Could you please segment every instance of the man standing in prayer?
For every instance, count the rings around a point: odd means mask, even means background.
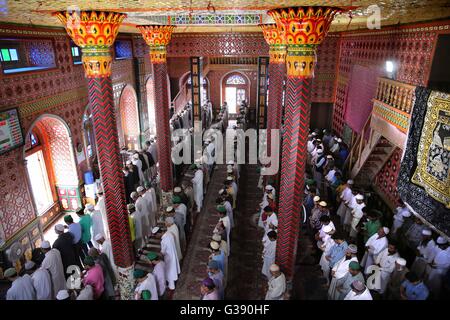
[[[213,280],[216,288],[219,294],[219,299],[222,300],[224,299],[224,275],[222,271],[220,270],[218,262],[214,260],[210,260],[212,261],[209,261],[207,267],[207,271],[209,278]]]
[[[404,222],[404,218],[410,217],[412,215],[411,214],[405,203],[400,199],[399,202],[399,206],[395,209],[396,212],[393,218],[392,233],[394,236],[397,232],[402,226]]]
[[[180,241],[180,246],[183,253],[186,248],[186,233],[187,213],[187,209],[186,205],[182,203],[182,199],[178,196],[177,196],[172,197],[172,199],[174,212],[172,213],[174,218],[175,223],[177,226],[179,231]]]
[[[165,271],[166,279],[168,283],[169,290],[175,290],[175,281],[178,280],[178,274],[180,274],[180,267],[179,260],[177,254],[177,250],[173,233],[167,230],[161,238],[161,253],[164,257],[165,267]]]
[[[140,250],[144,245],[143,232],[143,215],[140,211],[136,210],[136,208],[134,204],[130,204],[127,206],[132,222],[131,229],[132,237],[132,241],[134,241],[134,247],[135,247],[136,252]],[[137,193],[133,192],[132,194],[132,198]],[[134,240],[133,239],[133,234],[134,236]]]
[[[36,300],[52,300],[54,296],[53,293],[52,283],[51,279],[50,274],[47,270],[43,269],[39,266],[33,261],[27,261],[25,264],[25,269],[27,273],[31,275],[31,277],[36,294]]]
[[[335,243],[330,250],[328,256],[327,254],[326,258],[329,262],[329,265],[331,269],[334,267],[337,262],[345,256],[346,251],[348,247],[348,244],[344,237],[345,236],[341,233],[337,232],[330,237],[334,240]]]
[[[145,179],[144,173],[142,169],[143,164],[139,157],[139,155],[138,153],[134,153],[132,157],[132,164],[137,167],[137,169],[139,180],[139,185],[142,186],[143,186],[146,180]]]
[[[381,222],[380,221],[380,216],[378,212],[376,211],[370,211],[367,215],[367,221],[362,228],[364,231],[364,242],[367,242],[369,238],[376,234],[378,231],[382,226]]]
[[[41,268],[48,271],[51,276],[53,288],[53,293],[57,293],[61,290],[66,289],[66,280],[64,274],[64,270],[63,266],[60,252],[55,248],[51,249],[49,241],[42,241],[41,246],[42,252],[46,255],[41,265]]]
[[[337,212],[337,214],[340,218],[341,225],[343,225],[348,205],[351,200],[353,195],[352,192],[353,184],[353,180],[348,180],[344,187],[342,192],[340,195],[341,202]]]
[[[150,300],[158,300],[158,293],[155,278],[153,274],[149,272],[150,273],[146,273],[146,272],[142,270],[136,269],[134,272],[134,277],[137,282],[137,285],[135,291],[136,296],[136,300],[142,300],[142,295],[143,291],[147,290],[149,291],[151,295]]]
[[[95,209],[94,205],[90,204],[86,204],[86,214],[91,216],[92,224],[92,243],[94,247],[98,248],[98,245],[94,238],[96,234],[104,234],[105,232],[104,227],[104,223],[102,215],[100,211]]]
[[[81,269],[81,264],[79,259],[76,254],[75,247],[73,243],[73,234],[70,232],[65,233],[64,225],[60,224],[56,224],[54,228],[55,232],[58,236],[58,237],[53,244],[53,248],[57,249],[60,252],[64,270],[66,272],[68,267],[72,265],[78,265]]]
[[[321,238],[320,245],[319,249],[323,252],[320,259],[319,264],[322,270],[324,276],[328,284],[329,282],[330,266],[329,262],[331,258],[329,256],[331,249],[335,246],[339,246],[335,240],[333,240],[331,234],[334,230],[329,226],[325,226],[323,232],[324,230],[324,236],[325,237]]]
[[[387,248],[380,252],[374,263],[380,267],[380,286],[379,293],[384,295],[391,276],[395,268],[395,263],[399,256],[397,252],[396,243],[390,242]]]
[[[168,232],[171,232],[174,238],[177,255],[179,261],[181,261],[183,257],[182,254],[180,243],[180,237],[178,228],[172,216],[168,216],[165,220],[165,224]],[[175,212],[174,211],[173,207],[167,207],[166,212],[167,213],[172,214]]]
[[[100,265],[103,272],[104,282],[104,296],[108,299],[114,299],[115,295],[115,287],[117,282],[115,273],[112,268],[108,258],[105,253],[101,253],[95,248],[90,248],[88,255],[93,258],[96,264]]]
[[[224,252],[220,249],[220,245],[215,241],[211,241],[210,244],[211,255],[209,257],[209,261],[217,261],[219,268],[223,273],[226,278],[225,268],[226,262],[226,258]]]
[[[199,168],[197,164],[192,164],[191,169],[195,170],[195,174],[193,179],[192,180],[193,186],[194,198],[196,205],[197,209],[197,213],[200,213],[202,207],[203,197],[204,196],[203,191],[203,171]]]
[[[105,237],[109,238],[109,229],[107,215],[105,201],[105,199],[103,195],[103,191],[102,190],[98,190],[97,193],[98,198],[97,203],[95,207],[95,210],[100,211],[100,212],[102,216],[103,225],[104,233]]]
[[[156,195],[155,189],[148,183],[144,186],[146,190],[144,195],[143,196],[147,201],[151,214],[150,213],[149,220],[150,226],[155,227],[157,224],[157,217],[156,217],[158,209],[158,205]]]
[[[328,292],[328,300],[338,300],[339,296],[339,292],[337,292],[336,287],[337,282],[345,276],[349,271],[349,264],[354,261],[355,262],[359,262],[356,256],[357,252],[357,246],[353,244],[350,244],[347,249],[345,255],[342,259],[337,262],[331,270],[331,274],[332,278]]]
[[[356,203],[353,208],[351,213],[352,215],[351,225],[350,232],[350,237],[356,239],[358,232],[357,227],[360,221],[364,214],[362,210],[366,206],[364,202],[364,196],[360,194],[357,194],[355,198],[356,199]]]
[[[405,279],[406,274],[410,271],[406,267],[406,260],[402,258],[397,258],[394,270],[390,278],[387,288],[385,296],[387,300],[401,300],[400,292],[400,288]]]
[[[343,277],[337,281],[336,286],[337,293],[339,294],[338,300],[344,300],[348,293],[352,290],[351,285],[354,281],[358,280],[362,282],[364,282],[364,278],[361,271],[361,267],[359,263],[355,261],[353,261],[349,263],[349,272]]]
[[[267,234],[268,240],[265,244],[264,246],[263,253],[263,262],[262,273],[269,279],[271,276],[270,270],[270,266],[274,264],[275,263],[276,249],[277,237],[277,233],[274,231],[269,231]]]
[[[110,240],[105,238],[104,234],[98,234],[95,236],[95,240],[99,245],[100,253],[105,254],[109,261],[112,269],[116,275],[116,279],[117,277],[117,268],[115,264],[112,249],[112,245]]]
[[[265,300],[284,300],[284,295],[286,291],[286,280],[285,275],[281,272],[279,267],[276,263],[270,266],[270,270],[271,276],[268,282],[268,288],[266,293]]]
[[[443,279],[448,270],[450,266],[450,248],[448,242],[444,237],[441,236],[436,239],[437,244],[436,253],[432,263],[430,265],[431,269],[427,278],[426,283],[432,294],[434,299],[439,299],[443,284]]]
[[[149,220],[150,216],[150,210],[148,207],[147,202],[142,196],[142,195],[145,191],[145,189],[141,186],[139,186],[136,190],[136,192],[132,192],[131,197],[135,204],[136,210],[139,214],[141,218],[142,228],[142,238],[145,244],[147,238],[150,236],[152,227]]]
[[[437,251],[435,242],[432,238],[432,231],[429,229],[423,229],[422,232],[422,240],[417,248],[416,255],[417,255],[414,262],[411,267],[411,271],[413,272],[421,278],[426,279],[428,275],[429,268],[428,265],[432,263],[435,257]]]
[[[161,299],[164,295],[166,290],[166,283],[165,262],[161,260],[159,255],[155,252],[150,252],[148,253],[147,254],[147,258],[151,263],[153,266],[153,273],[156,283],[157,287],[158,295]]]
[[[429,295],[429,291],[427,287],[417,275],[412,272],[406,274],[405,279],[400,288],[400,295],[402,300],[426,300]]]
[[[103,271],[100,265],[95,263],[95,259],[88,255],[83,262],[85,266],[85,272],[82,273],[82,282],[84,286],[91,285],[93,289],[94,293],[94,299],[99,299],[102,295],[104,291],[104,285],[105,279],[104,281]]]
[[[345,300],[373,300],[369,290],[368,289],[362,281],[356,280],[351,284],[351,288],[352,290],[348,293],[344,299]]]
[[[81,237],[82,249],[84,253],[84,255],[87,255],[89,248],[93,247],[91,240],[92,236],[91,235],[92,220],[90,215],[86,215],[84,211],[84,209],[80,208],[76,210],[76,212],[79,218],[79,223],[81,227]]]
[[[389,233],[389,229],[387,227],[383,227],[378,230],[378,232],[368,239],[365,245],[366,251],[361,263],[365,268],[364,274],[368,274],[368,268],[374,264],[374,261],[376,261],[378,256],[388,245],[388,241],[386,237]]]
[[[4,271],[4,277],[12,283],[11,287],[8,290],[6,296],[6,300],[36,300],[36,292],[33,286],[32,278],[27,274],[21,277],[17,273],[16,268],[10,268]]]
[[[80,259],[80,264],[83,259],[84,259],[85,255],[82,248],[82,239],[81,241],[82,233],[82,229],[80,224],[74,222],[72,217],[70,214],[64,216],[64,221],[68,226],[69,231],[73,236],[73,242],[75,249],[76,254],[78,255]]]
[[[218,232],[222,227],[225,231],[225,233],[227,238],[226,240],[228,248],[228,253],[230,253],[230,239],[231,225],[229,217],[227,216],[227,212],[225,207],[221,205],[220,205],[216,207],[219,216],[219,220],[214,231],[214,232]]]

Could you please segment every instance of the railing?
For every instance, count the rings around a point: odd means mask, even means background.
[[[257,57],[214,57],[209,59],[211,60],[209,61],[211,65],[257,65],[258,61]]]
[[[352,133],[352,137],[350,153],[346,160],[344,164],[344,168],[348,168],[348,174],[353,170],[354,166],[359,166],[361,161],[361,155],[367,143],[367,142],[371,140],[372,130],[371,132],[370,124],[371,116],[369,116],[363,128],[361,133],[359,134]],[[369,136],[367,140],[366,136],[369,131]]]
[[[409,114],[411,113],[412,106],[414,94],[416,88],[415,86],[392,80],[384,78],[379,78],[377,91],[375,99],[397,109]]]

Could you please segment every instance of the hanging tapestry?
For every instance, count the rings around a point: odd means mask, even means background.
[[[412,113],[405,154],[401,166],[398,182],[398,190],[401,197],[412,209],[433,226],[450,236],[450,94],[433,91],[419,86],[415,93],[415,101]]]

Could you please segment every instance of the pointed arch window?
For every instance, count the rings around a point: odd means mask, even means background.
[[[237,85],[244,84],[245,86],[246,82],[245,80],[242,76],[238,75],[233,75],[229,77],[226,82],[227,85]]]

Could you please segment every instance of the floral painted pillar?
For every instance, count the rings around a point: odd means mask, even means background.
[[[110,47],[114,42],[118,33],[119,27],[126,15],[121,13],[97,11],[68,12],[64,11],[53,13],[64,25],[67,32],[74,42],[82,51],[82,60],[88,83],[89,102],[92,108],[96,146],[105,200],[108,223],[111,239],[113,254],[115,263],[118,268],[121,296],[123,300],[133,299],[133,274],[134,257],[130,233],[126,203],[118,136],[114,111],[114,103],[111,76],[112,55],[111,57]]]
[[[284,114],[284,130],[283,137],[279,208],[279,221],[276,260],[289,280],[292,280],[300,227],[300,216],[304,187],[304,178],[307,153],[306,146],[310,120],[310,105],[311,87],[316,61],[316,48],[324,40],[335,14],[342,10],[334,7],[294,7],[270,10],[268,14],[273,17],[280,31],[284,36],[287,47],[286,68],[287,66],[286,103]]]
[[[150,47],[150,58],[153,68],[153,72],[155,99],[155,111],[159,168],[160,182],[160,186],[162,193],[162,203],[164,204],[169,202],[170,197],[173,186],[173,167],[171,157],[171,136],[169,123],[170,119],[169,109],[170,105],[168,93],[168,85],[167,81],[168,75],[167,71],[166,48],[171,39],[174,26],[160,25],[148,25],[144,26],[137,26],[146,42]]]
[[[271,150],[271,129],[281,129],[283,94],[283,84],[286,74],[286,46],[284,43],[284,37],[278,29],[276,24],[260,24],[265,39],[269,46],[269,57],[270,57],[268,69],[269,77],[268,117],[267,120],[267,151]],[[275,184],[278,185],[278,174],[272,178],[275,178]]]

